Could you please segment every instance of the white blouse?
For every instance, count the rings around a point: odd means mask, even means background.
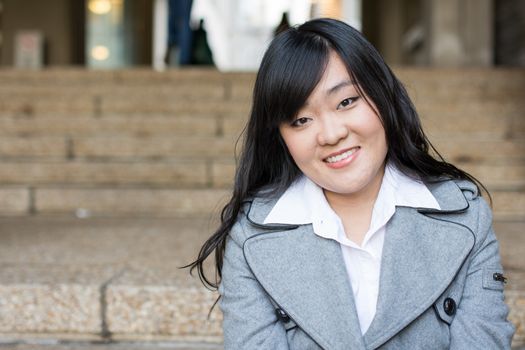
[[[391,165],[387,164],[378,196],[374,204],[370,226],[365,236],[361,246],[348,239],[345,233],[341,220],[328,203],[321,188],[304,175],[291,185],[279,199],[263,223],[298,224],[312,224],[314,233],[322,237],[335,240],[340,243],[347,271],[352,288],[362,334],[366,333],[375,315],[378,295],[380,270],[382,254],[386,225],[395,212],[396,206],[440,209],[439,205],[434,197],[423,183],[412,179],[400,172]]]

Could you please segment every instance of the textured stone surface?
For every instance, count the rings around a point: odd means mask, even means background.
[[[219,209],[226,199],[228,195],[226,191],[209,189],[197,190],[142,189],[102,189],[98,188],[88,189],[46,188],[35,189],[35,208],[37,213],[74,213],[80,210],[88,215],[102,215],[106,216],[117,215],[133,215],[184,216],[209,215]]]
[[[235,173],[235,162],[231,160],[226,160],[222,161],[218,160],[213,162],[212,167],[212,182],[214,187],[228,187],[226,188],[232,187]]]
[[[509,320],[516,326],[516,332],[513,341],[513,346],[525,346],[525,270],[519,271],[510,271],[506,272],[510,281],[506,287],[505,300],[510,309]]]
[[[175,342],[161,341],[151,341],[147,342],[143,341],[127,342],[123,341],[113,342],[106,342],[100,341],[96,342],[78,341],[29,340],[23,341],[17,341],[9,342],[9,340],[3,344],[0,336],[0,349],[5,350],[95,350],[156,350],[160,349],[169,350],[219,350],[223,349],[223,345],[218,343],[202,342],[187,342],[179,341]]]
[[[252,98],[253,93],[253,89],[255,82],[255,77],[252,78],[254,79],[244,80],[246,81],[236,82],[236,83],[232,85],[232,89],[231,94],[233,100],[248,100]]]
[[[225,86],[224,82],[219,80],[205,84],[198,82],[188,80],[181,84],[160,83],[156,84],[137,81],[131,84],[126,84],[118,83],[101,85],[85,84],[55,85],[51,84],[45,85],[39,84],[27,86],[29,85],[14,84],[10,86],[0,85],[0,100],[7,100],[12,97],[24,97],[28,99],[38,99],[44,96],[52,100],[63,100],[60,96],[74,96],[91,97],[91,102],[93,97],[109,97],[114,98],[136,100],[140,98],[149,100],[166,101],[183,99],[200,100],[204,98],[217,100],[225,98]]]
[[[62,137],[44,137],[0,137],[0,157],[21,158],[33,158],[37,157],[54,159],[59,158],[65,158],[67,154],[67,143],[66,138]]]
[[[30,95],[22,95],[18,94],[13,96],[7,95],[0,95],[0,109],[3,113],[10,112],[19,115],[28,115],[30,116],[41,113],[59,112],[82,113],[93,113],[96,109],[96,104],[93,97],[84,95],[79,91],[75,93],[65,93],[55,94],[51,89],[44,95],[40,95],[36,98]]]
[[[16,85],[25,85],[32,86],[36,85],[67,86],[72,86],[91,85],[98,86],[108,84],[119,84],[124,86],[136,83],[147,84],[171,84],[172,86],[183,85],[189,82],[208,83],[218,81],[223,81],[226,75],[230,79],[235,80],[244,79],[245,76],[253,76],[253,74],[247,73],[229,73],[225,74],[215,69],[198,68],[180,69],[174,69],[162,72],[158,72],[147,68],[138,68],[106,71],[102,70],[88,70],[81,68],[63,67],[46,69],[38,72],[30,71],[7,69],[0,71],[0,82],[4,83],[9,86]]]
[[[438,101],[425,101],[415,102],[418,111],[423,116],[437,120],[445,119],[446,121],[455,116],[458,118],[469,118],[475,121],[478,115],[485,114],[495,116],[502,118],[511,118],[522,115],[525,109],[525,102],[508,101],[507,103],[501,103],[501,101],[470,100],[459,103],[450,103]]]
[[[183,99],[176,101],[172,99],[143,100],[131,101],[125,98],[120,99],[116,98],[102,96],[101,108],[102,114],[115,113],[128,113],[132,114],[143,113],[196,113],[200,114],[215,113],[220,113],[224,114],[231,113],[247,113],[250,107],[248,101],[239,101],[233,104],[231,101],[213,100],[209,101],[204,98],[204,102],[200,100],[191,100]]]
[[[192,190],[146,189],[109,189],[93,188],[89,189],[71,188],[36,188],[35,193],[35,209],[37,213],[74,213],[80,211],[86,212],[87,215],[102,215],[107,216],[128,214],[162,216],[207,215],[218,212],[229,196],[229,190],[213,189]],[[491,191],[494,202],[494,219],[499,220],[525,220],[525,192]]]
[[[0,119],[0,134],[11,136],[101,136],[107,135],[112,136],[118,135],[127,136],[146,136],[150,135],[165,136],[197,135],[204,136],[212,136],[216,134],[218,129],[216,116],[210,115],[179,115],[172,117],[165,115],[136,115],[132,116],[118,115],[113,115],[101,117],[83,116],[56,113],[51,115],[44,115],[33,118],[23,118],[12,116],[5,116]]]
[[[500,252],[502,259],[502,263],[505,268],[516,271],[525,270],[525,254],[522,253],[525,251],[525,221],[494,221],[493,227],[500,244]],[[525,282],[522,289],[525,291]]]
[[[88,138],[73,138],[74,155],[78,157],[103,157],[107,158],[111,157],[130,158],[154,158],[162,157],[166,158],[175,157],[196,157],[233,156],[235,140],[230,137],[221,138],[219,137],[180,137],[176,138],[166,137],[138,138],[124,137],[92,137]]]
[[[441,143],[444,144],[452,138],[461,140],[470,137],[470,141],[477,141],[472,137],[493,139],[485,141],[485,143],[494,142],[498,142],[509,137],[522,137],[525,133],[525,109],[515,115],[506,116],[498,114],[481,114],[474,116],[467,114],[444,112],[430,110],[420,114],[423,128],[432,142],[438,144],[441,138]],[[223,129],[225,134],[235,135],[239,135],[243,129],[249,117],[249,113],[235,115],[226,115],[223,121]],[[463,143],[468,142],[465,139]]]
[[[29,210],[30,206],[30,194],[28,188],[0,188],[0,213],[5,215],[22,214],[27,214]]]
[[[6,333],[29,332],[42,333],[65,332],[90,333],[99,333],[101,329],[100,286],[116,273],[115,268],[100,267],[96,268],[78,266],[74,267],[62,266],[35,266],[19,264],[15,265],[2,265],[0,271],[0,332]]]
[[[492,191],[491,193],[493,197],[493,205],[494,217],[499,220],[505,219],[510,220],[525,220],[525,192],[499,191]]]
[[[194,259],[203,240],[209,237],[215,225],[204,219],[124,219],[96,218],[83,220],[63,217],[34,217],[29,219],[0,218],[0,309],[0,340],[11,335],[15,339],[40,333],[61,338],[77,336],[80,340],[94,334],[100,336],[104,322],[113,339],[179,339],[220,342],[220,316],[217,306],[208,320],[208,313],[217,296],[204,288],[196,277],[191,277],[187,269],[178,269]]]
[[[511,135],[513,131],[513,118],[491,114],[481,114],[473,117],[468,115],[459,115],[455,113],[443,113],[428,111],[420,114],[423,129],[427,134],[433,143],[437,137],[443,139],[443,144],[446,139],[451,137],[456,138],[463,138],[467,136],[471,136],[486,138],[505,138]],[[475,120],[474,124],[471,120]]]
[[[511,164],[512,162],[521,161],[521,165],[525,163],[525,140],[518,139],[516,140],[478,139],[466,138],[449,138],[444,139],[436,138],[432,141],[438,150],[445,158],[454,163],[458,162],[485,163],[491,162],[491,164]]]
[[[190,279],[185,271],[170,270],[158,268],[154,270],[143,269],[127,271],[119,278],[111,283],[107,291],[108,315],[108,326],[111,333],[123,335],[127,334],[138,335],[143,334],[171,336],[212,336],[221,337],[221,315],[217,306],[207,319],[208,312],[218,296],[217,292],[213,294],[201,286],[197,279]]]
[[[88,218],[80,219],[69,216],[31,216],[26,218],[10,217],[0,217],[0,264],[4,266],[27,265],[36,266],[43,265],[42,272],[48,266],[79,266],[87,268],[91,266],[143,267],[153,269],[160,267],[176,270],[178,266],[186,265],[196,257],[201,244],[209,237],[217,225],[217,221],[205,217],[188,219],[127,217],[123,218]]]
[[[238,115],[226,116],[223,120],[223,130],[224,134],[229,135],[238,136],[240,135],[248,120],[249,116],[248,114],[244,115]]]
[[[184,187],[192,186],[196,188],[205,186],[207,182],[207,166],[205,161],[137,162],[84,162],[80,161],[60,162],[36,162],[4,162],[0,168],[0,182],[4,184],[25,184],[29,185],[50,184],[95,184],[122,185],[131,184],[157,186],[162,185]]]
[[[485,186],[491,190],[499,190],[504,189],[517,190],[521,190],[525,188],[525,164],[514,163],[502,164],[481,164],[477,162],[472,163],[454,163],[460,168],[468,172],[482,182]]]

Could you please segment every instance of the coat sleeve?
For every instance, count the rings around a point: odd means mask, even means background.
[[[504,283],[494,279],[494,274],[503,272],[500,260],[498,245],[492,226],[492,216],[490,208],[482,197],[478,197],[470,203],[474,208],[478,207],[478,227],[475,233],[477,242],[470,260],[462,297],[455,316],[450,327],[451,335],[451,349],[475,349],[479,348],[492,349],[510,349],[512,337],[515,330],[512,324],[507,320],[508,308],[505,304],[503,295]]]
[[[282,350],[289,349],[284,325],[278,320],[273,307],[267,294],[254,276],[245,260],[242,247],[245,237],[241,224],[237,223],[232,229],[227,239],[222,270],[222,277],[219,287],[221,298],[219,304],[223,314],[224,349],[228,350],[233,349],[263,349]]]

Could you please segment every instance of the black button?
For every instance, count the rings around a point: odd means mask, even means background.
[[[494,273],[493,276],[493,280],[498,281],[505,283],[507,283],[507,278],[501,273]]]
[[[278,308],[275,311],[278,319],[279,319],[284,323],[288,323],[290,320],[290,318],[282,309]]]
[[[446,298],[443,305],[445,313],[450,316],[452,316],[455,314],[456,310],[456,302],[451,298]]]

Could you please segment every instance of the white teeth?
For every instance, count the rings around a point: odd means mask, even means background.
[[[355,152],[358,148],[356,147],[357,148],[352,148],[352,149],[345,152],[336,156],[334,156],[326,158],[326,162],[331,163],[335,163],[347,158]]]

